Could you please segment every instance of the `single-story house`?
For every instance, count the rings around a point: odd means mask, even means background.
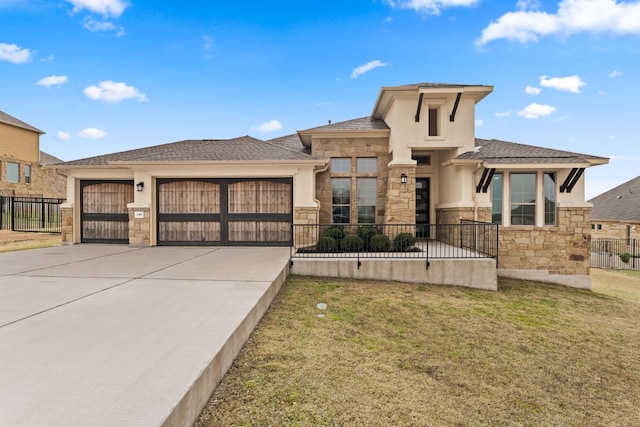
[[[589,200],[593,207],[591,228],[592,238],[598,238],[621,239],[640,239],[640,175],[603,193]]]
[[[63,207],[63,240],[72,243],[109,242],[137,245],[297,245],[290,224],[372,223],[383,224],[458,224],[463,218],[499,224],[498,271],[501,275],[532,278],[583,287],[590,287],[589,268],[591,205],[584,200],[584,169],[609,162],[606,158],[508,142],[475,138],[475,105],[492,92],[493,86],[424,83],[381,88],[370,116],[304,130],[265,142],[249,136],[226,140],[188,140],[67,162],[56,166],[68,175],[67,203]]]

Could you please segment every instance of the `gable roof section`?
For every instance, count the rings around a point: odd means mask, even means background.
[[[604,220],[625,221],[640,222],[640,176],[637,177],[591,199],[587,202],[593,203],[592,220]]]
[[[374,134],[378,133],[382,136],[386,136],[390,133],[390,129],[384,121],[380,119],[374,119],[369,116],[359,118],[325,125],[304,130],[298,131],[299,138],[306,147],[310,147],[312,135],[331,135],[336,136],[355,133],[360,134]]]
[[[463,163],[471,161],[478,162],[482,161],[489,165],[544,164],[560,164],[564,163],[589,166],[592,166],[609,163],[607,158],[540,147],[493,139],[489,140],[485,139],[475,138],[475,151],[466,152],[453,159],[452,163]]]
[[[187,140],[104,155],[66,162],[56,165],[60,167],[73,166],[104,166],[131,163],[168,163],[191,162],[218,162],[241,161],[297,161],[314,160],[310,155],[248,136],[238,138],[219,140]]]
[[[279,146],[283,148],[299,152],[303,152],[309,154],[310,150],[304,146],[298,134],[291,134],[268,140],[265,142]]]
[[[0,112],[0,123],[2,123],[31,131],[41,134],[45,134],[46,133],[20,120],[1,111]]]
[[[40,161],[39,163],[43,165],[51,165],[64,162],[62,160],[43,151],[40,151]]]

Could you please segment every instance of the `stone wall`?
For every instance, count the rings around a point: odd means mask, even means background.
[[[0,195],[8,196],[15,195],[32,195],[50,198],[66,198],[66,176],[62,176],[52,169],[45,169],[41,164],[26,162],[10,157],[4,157],[0,156]],[[19,163],[19,182],[15,183],[7,181],[7,162]],[[25,183],[25,165],[31,166],[31,183]]]
[[[150,208],[129,208],[129,245],[136,247],[145,247],[151,245],[151,235],[150,212]],[[143,218],[135,218],[135,212],[143,212]]]
[[[590,224],[591,208],[583,207],[574,208],[558,208],[558,224],[554,226],[537,227],[533,226],[521,226],[499,227],[499,246],[498,269],[545,270],[554,275],[590,275],[590,245],[591,241]]]
[[[333,157],[348,157],[352,159],[352,170],[351,177],[352,181],[351,202],[351,223],[357,223],[357,203],[356,182],[357,178],[356,169],[356,158],[361,157],[377,157],[377,192],[376,223],[384,223],[387,194],[387,187],[388,173],[387,166],[391,159],[388,149],[388,138],[324,138],[322,139],[314,139],[312,143],[312,154],[314,158],[329,159]],[[319,221],[323,224],[328,224],[332,222],[332,213],[331,174],[330,170],[318,174],[316,182],[316,196],[320,203],[319,212]],[[340,173],[341,177],[346,175]],[[366,174],[361,176],[370,176]]]
[[[319,229],[316,227],[310,227],[299,226],[294,228],[294,240],[293,245],[296,247],[304,247],[313,245],[317,242]],[[294,207],[294,224],[299,225],[312,225],[318,223],[318,209],[311,207]]]
[[[415,187],[416,165],[390,165],[388,170],[389,174],[387,183],[386,202],[386,214],[384,220],[384,224],[415,224],[416,206],[416,194]],[[407,175],[407,183],[401,183],[401,174]]]
[[[61,208],[62,221],[61,234],[62,238],[62,242],[68,244],[74,243],[73,228],[73,208],[68,207]]]
[[[632,239],[640,239],[640,222],[624,222],[614,221],[592,220],[591,225],[592,225],[591,232],[592,238],[623,239],[629,238]],[[627,226],[630,226],[630,236],[627,236]]]

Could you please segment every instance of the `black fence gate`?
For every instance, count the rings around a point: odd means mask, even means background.
[[[62,233],[62,224],[61,205],[66,199],[23,196],[0,196],[0,229],[6,229],[15,231],[28,232]]]

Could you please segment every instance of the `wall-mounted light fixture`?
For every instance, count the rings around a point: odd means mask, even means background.
[[[400,180],[402,184],[406,184],[408,181],[408,176],[406,174],[402,173],[400,177]]]
[[[144,188],[144,182],[140,181],[142,182],[137,183],[136,185],[136,189],[138,192],[142,192]]]

